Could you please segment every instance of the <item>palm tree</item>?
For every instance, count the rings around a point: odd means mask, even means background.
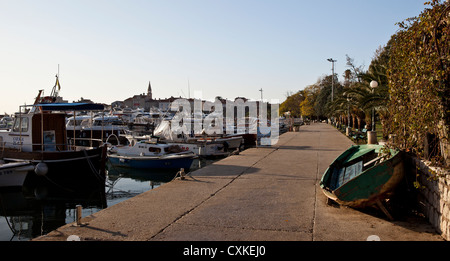
[[[349,126],[350,123],[347,116],[348,116],[350,112],[349,108],[350,108],[352,104],[350,99],[341,94],[336,97],[335,97],[334,101],[330,103],[328,111],[332,112],[330,116],[336,117],[341,125],[345,125]]]
[[[371,129],[373,123],[371,117],[372,113],[372,109],[376,109],[377,112],[381,115],[387,113],[388,89],[387,85],[381,85],[373,90],[365,80],[364,82],[360,83],[356,83],[346,90],[343,95],[347,97],[350,97],[353,103],[353,109],[358,118],[359,128],[361,128],[361,124],[360,122],[365,115],[365,121],[369,124],[368,129]]]

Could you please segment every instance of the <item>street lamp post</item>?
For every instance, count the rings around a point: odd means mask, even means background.
[[[368,131],[367,134],[367,138],[368,144],[377,144],[377,134],[375,130],[375,107],[373,107],[372,110],[372,131]],[[378,86],[378,82],[376,81],[372,81],[370,82],[370,86],[372,89],[372,93],[374,93],[374,89]]]
[[[348,119],[347,119],[348,121],[346,131],[346,135],[349,136],[350,136],[351,132],[350,121],[350,99],[351,98],[347,97],[347,103],[348,115]]]
[[[373,106],[372,111],[372,131],[375,131],[375,109]],[[373,81],[370,82],[370,86],[372,89],[372,94],[374,93],[374,89],[378,86],[378,82],[373,80]]]
[[[292,131],[292,123],[291,119],[290,115],[291,117],[291,113],[292,112],[289,111],[285,112],[285,115],[288,117],[289,131]]]
[[[334,98],[334,63],[338,61],[336,60],[332,60],[334,59],[330,58],[326,60],[332,63],[332,93],[331,98],[333,99],[331,99],[333,102]]]

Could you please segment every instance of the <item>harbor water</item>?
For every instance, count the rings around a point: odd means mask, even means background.
[[[55,183],[50,180],[42,184],[25,184],[24,187],[0,190],[0,241],[28,241],[34,238],[48,233],[66,224],[76,222],[76,205],[82,205],[82,217],[87,216],[140,194],[149,190],[154,189],[174,179],[178,171],[139,170],[114,167],[108,164],[107,167],[108,171],[107,178],[104,184],[86,184],[86,182],[74,183],[70,187]],[[191,171],[206,166],[215,160],[195,159],[191,167]]]

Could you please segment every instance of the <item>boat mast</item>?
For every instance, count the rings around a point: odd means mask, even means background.
[[[39,90],[38,96],[35,98],[34,106],[35,105],[39,103],[41,98],[41,94],[42,94],[44,90]]]

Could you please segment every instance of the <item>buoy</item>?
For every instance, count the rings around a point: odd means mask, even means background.
[[[66,241],[81,241],[81,238],[77,235],[69,235],[71,236],[67,237]]]
[[[35,168],[35,173],[39,176],[45,176],[48,172],[48,167],[46,163],[42,162],[41,162],[37,164]]]
[[[367,241],[381,241],[380,237],[376,235],[370,235],[367,239]]]

